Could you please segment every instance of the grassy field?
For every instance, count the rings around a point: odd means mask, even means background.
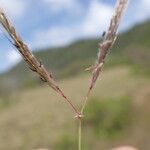
[[[50,88],[43,85],[43,86],[32,89],[17,92],[12,95],[9,101],[9,105],[4,107],[0,112],[0,150],[31,150],[42,147],[47,148],[50,150],[76,150],[77,135],[77,131],[76,120],[74,119],[74,115],[62,98],[55,93]],[[104,71],[96,86],[95,90],[91,96],[91,100],[95,98],[99,101],[114,99],[119,99],[122,97],[130,97],[133,105],[132,108],[132,124],[130,121],[123,132],[117,137],[112,139],[101,136],[97,136],[93,131],[91,125],[86,125],[83,131],[84,136],[83,145],[85,150],[96,150],[101,149],[106,150],[114,146],[122,144],[129,144],[136,146],[142,150],[148,150],[150,146],[149,140],[150,136],[150,120],[149,116],[150,112],[150,102],[148,101],[150,96],[150,81],[147,77],[141,76],[136,76],[132,72],[129,67],[123,66],[112,68]],[[86,93],[89,81],[89,77],[86,73],[73,78],[66,79],[60,82],[61,86],[68,95],[76,104],[80,106]]]

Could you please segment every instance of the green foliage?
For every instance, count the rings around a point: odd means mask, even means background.
[[[70,133],[64,133],[66,134],[62,134],[58,139],[58,141],[54,142],[53,145],[53,149],[56,150],[77,150],[78,145],[77,144],[77,136],[75,136]],[[82,141],[82,146],[83,150],[91,150],[91,145],[89,140],[87,143],[87,139],[84,143],[84,141]],[[86,139],[86,137],[84,138]]]
[[[131,111],[132,106],[131,99],[128,97],[122,97],[120,98],[114,99],[100,100],[96,98],[91,99],[91,101],[89,105],[87,107],[85,114],[86,114],[85,119],[85,124],[86,126],[90,126],[93,128],[94,128],[95,133],[100,137],[105,138],[112,138],[117,137],[117,136],[122,134],[124,130],[130,126],[132,118],[132,109]]]
[[[54,149],[57,150],[76,150],[77,149],[77,145],[76,142],[71,135],[64,134],[63,136],[62,134],[62,138],[61,136],[58,142],[54,144]]]

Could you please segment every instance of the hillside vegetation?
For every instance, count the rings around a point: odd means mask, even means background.
[[[142,150],[148,150],[150,146],[149,140],[150,136],[149,130],[150,124],[150,120],[149,116],[150,112],[149,106],[150,86],[150,81],[144,77],[135,77],[131,72],[131,68],[122,66],[104,71],[101,78],[98,82],[94,92],[92,95],[90,104],[86,111],[88,115],[85,123],[85,127],[83,131],[84,138],[83,145],[85,150],[96,150],[100,149],[107,150],[115,146],[122,144],[129,144],[137,147]],[[5,150],[32,150],[36,148],[46,148],[56,150],[76,150],[77,134],[76,122],[73,117],[74,115],[62,98],[55,93],[48,87],[43,87],[41,86],[34,89],[26,90],[16,94],[11,97],[11,104],[0,111],[0,149]],[[67,92],[69,97],[80,106],[87,89],[89,78],[87,75],[81,75],[74,78],[66,79],[60,82],[61,87]],[[92,108],[92,111],[88,110]]]
[[[38,59],[43,62],[48,69],[51,70],[57,79],[64,78],[76,75],[84,71],[84,69],[90,66],[95,60],[98,49],[98,44],[100,40],[88,40],[76,42],[69,46],[62,48],[50,49],[48,48],[35,53]],[[143,73],[150,74],[150,48],[149,50],[150,44],[150,22],[146,22],[137,26],[130,30],[125,33],[121,34],[118,38],[114,47],[106,62],[105,68],[122,64],[132,66],[137,73]],[[0,81],[3,88],[0,88],[0,95],[4,94],[6,90],[19,89],[26,87],[32,87],[40,83],[41,83],[22,61],[22,62],[13,68],[7,73],[0,76]]]

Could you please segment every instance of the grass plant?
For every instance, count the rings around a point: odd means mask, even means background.
[[[74,104],[72,100],[65,95],[63,91],[58,85],[55,80],[53,76],[44,66],[41,61],[40,61],[36,58],[28,47],[23,41],[20,36],[17,32],[15,28],[9,20],[8,18],[2,9],[0,11],[0,22],[3,27],[4,31],[4,32],[7,38],[11,43],[18,51],[22,56],[22,57],[26,62],[31,70],[37,74],[43,82],[46,82],[50,87],[64,98],[67,103],[68,103],[70,107],[75,113],[75,118],[77,119],[78,123],[78,150],[82,149],[82,139],[81,135],[82,129],[82,118],[83,120],[85,113],[83,116],[84,110],[85,108],[91,92],[94,87],[99,76],[102,70],[106,57],[107,54],[113,45],[116,39],[117,35],[118,27],[124,11],[127,5],[128,1],[129,0],[117,0],[117,4],[113,15],[111,19],[110,24],[108,30],[103,34],[103,38],[100,44],[99,45],[99,49],[97,59],[95,64],[91,67],[86,70],[91,70],[92,74],[92,78],[91,81],[85,100],[82,105],[81,110]]]

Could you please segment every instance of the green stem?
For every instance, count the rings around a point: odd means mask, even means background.
[[[79,122],[78,127],[78,150],[79,150],[83,149],[81,148],[82,146],[82,139],[81,141],[82,137],[82,118],[79,118],[78,121]]]

